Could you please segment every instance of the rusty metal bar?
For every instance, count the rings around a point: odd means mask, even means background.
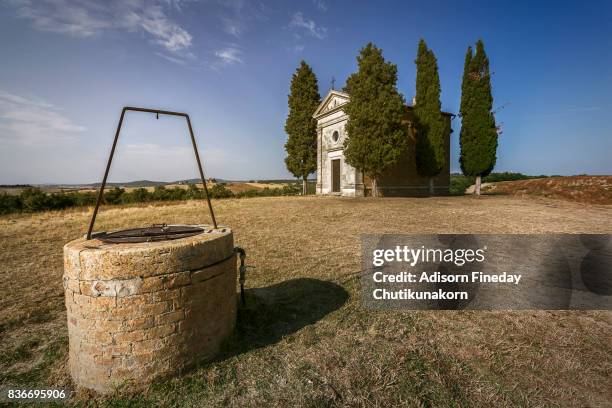
[[[216,230],[217,224],[213,210],[212,205],[210,200],[206,182],[197,147],[189,116],[185,115],[187,122],[196,159],[200,175],[203,183],[203,187],[213,225]]]
[[[125,115],[127,111],[143,112],[148,113],[155,113],[158,118],[159,114],[185,117],[187,122],[200,176],[202,181],[206,199],[213,226],[216,230],[217,225],[209,195],[206,182],[191,123],[189,115],[185,113],[154,109],[125,106],[122,110],[119,122],[117,127],[108,161],[106,167],[101,186],[97,196],[96,205],[89,226],[87,234],[87,240],[90,240],[98,211],[103,198],[104,189],[106,184],[112,161]]]

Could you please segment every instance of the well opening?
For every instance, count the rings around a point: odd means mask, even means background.
[[[184,238],[205,232],[205,229],[200,226],[190,225],[178,225],[154,224],[148,227],[133,228],[110,232],[104,232],[95,234],[96,238],[105,243],[129,243],[148,242],[170,240]]]

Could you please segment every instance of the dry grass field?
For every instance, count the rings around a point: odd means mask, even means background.
[[[535,200],[502,196],[484,196],[479,199],[464,197],[381,199],[358,199],[293,197],[216,200],[214,204],[218,220],[234,229],[236,244],[245,248],[248,254],[247,307],[241,310],[235,336],[228,342],[221,356],[174,380],[153,385],[142,395],[119,394],[105,398],[81,392],[71,403],[96,406],[303,406],[307,407],[346,406],[484,407],[499,406],[573,406],[608,407],[612,405],[612,311],[564,312],[533,311],[511,312],[457,311],[388,312],[363,310],[359,301],[360,233],[611,233],[612,207],[546,199]],[[34,387],[71,386],[67,366],[67,337],[62,282],[62,245],[84,233],[91,213],[87,208],[65,211],[0,217],[0,383]],[[197,223],[208,220],[204,203],[192,201],[135,207],[105,207],[99,216],[98,230],[165,222]]]
[[[486,183],[483,187],[483,194],[498,194],[518,196],[523,197],[527,196],[559,199],[584,203],[605,204],[607,205],[612,204],[612,176],[569,176],[565,177],[555,177],[535,179]]]
[[[262,183],[252,182],[254,183],[246,182],[228,182],[230,183],[225,183],[225,187],[232,191],[234,193],[239,193],[250,190],[262,190],[266,187],[272,189],[282,188],[288,183]],[[169,188],[179,188],[186,189],[190,186],[187,184],[169,184],[164,187]],[[208,188],[212,188],[216,183],[212,182],[208,182],[207,185]],[[203,183],[196,183],[197,188],[203,188]],[[150,192],[154,191],[154,187],[147,187],[146,189]],[[128,192],[132,191],[136,188],[129,187],[131,188],[125,188]]]

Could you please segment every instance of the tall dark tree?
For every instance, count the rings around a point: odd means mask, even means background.
[[[498,134],[494,114],[492,110],[493,102],[490,79],[489,62],[485,52],[483,43],[480,39],[476,45],[476,53],[468,46],[465,62],[463,78],[460,111],[462,122],[460,137],[460,163],[462,171],[465,175],[476,177],[474,195],[480,195],[481,179],[492,171],[496,162],[496,153],[498,142]]]
[[[289,137],[285,145],[286,154],[285,163],[287,168],[294,176],[303,179],[303,195],[307,193],[307,177],[316,170],[317,162],[316,156],[317,152],[317,145],[316,122],[312,117],[320,102],[317,79],[313,71],[305,61],[301,61],[300,65],[292,77],[288,99],[289,113],[285,125],[285,130]]]
[[[434,195],[434,179],[444,168],[446,157],[445,138],[448,132],[448,123],[441,112],[440,91],[440,83],[436,58],[432,50],[429,49],[422,38],[419,43],[417,55],[415,62],[417,70],[416,77],[416,85],[415,108],[416,163],[418,174],[429,178],[429,194]]]
[[[404,98],[397,90],[396,86],[397,78],[397,66],[385,61],[382,54],[382,50],[370,43],[360,50],[358,58],[358,71],[348,78],[346,89],[350,95],[350,101],[344,109],[349,118],[346,127],[349,138],[345,140],[344,153],[347,163],[362,171],[372,179],[372,195],[377,198],[378,194],[377,183],[379,179],[388,168],[398,163],[407,148],[407,128],[403,122],[406,110]]]

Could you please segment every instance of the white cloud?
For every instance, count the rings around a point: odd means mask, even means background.
[[[104,2],[89,0],[10,0],[9,4],[15,7],[19,16],[31,20],[33,27],[39,30],[59,33],[81,38],[91,37],[99,34],[106,30],[124,30],[130,32],[144,32],[153,43],[161,47],[176,60],[188,60],[196,58],[190,50],[192,46],[193,36],[184,28],[168,16],[166,9],[175,9],[180,11],[182,2],[175,0],[131,0],[127,1],[115,0]]]
[[[325,12],[328,10],[328,6],[326,2],[323,0],[313,0],[314,3],[316,7],[319,11]]]
[[[237,38],[241,37],[247,30],[253,21],[264,21],[268,19],[269,10],[265,4],[261,2],[238,0],[227,0],[219,2],[223,10],[219,16],[222,25],[223,31]]]
[[[182,11],[182,5],[185,4],[198,0],[162,0],[162,2],[169,6],[174,8],[178,11]]]
[[[62,115],[59,109],[37,97],[27,97],[16,95],[0,90],[0,141],[10,142],[24,145],[49,144],[74,139],[78,133],[83,132],[85,128],[74,123],[68,118]]]
[[[8,3],[16,7],[18,15],[31,20],[35,28],[44,31],[54,32],[71,35],[77,37],[88,37],[94,35],[100,31],[111,27],[110,15],[107,10],[93,3],[65,0],[13,0]]]
[[[233,36],[238,37],[243,33],[244,29],[244,24],[240,21],[232,18],[224,17],[220,17],[223,25],[223,30],[227,33]]]
[[[302,12],[297,12],[293,15],[289,25],[290,28],[304,29],[306,33],[310,35],[319,39],[325,38],[327,34],[327,28],[317,25],[314,20],[308,19],[303,16]]]
[[[289,48],[289,50],[297,54],[303,51],[304,49],[304,45],[298,44],[295,45]]]
[[[169,52],[175,53],[191,47],[193,37],[184,29],[167,18],[160,6],[153,6],[145,8],[141,15],[136,14],[135,16],[140,27],[151,35],[156,43],[162,46]]]
[[[238,63],[242,64],[243,62],[241,55],[242,54],[241,50],[234,46],[230,46],[219,50],[215,51],[215,55],[219,60],[222,65],[232,65]]]

